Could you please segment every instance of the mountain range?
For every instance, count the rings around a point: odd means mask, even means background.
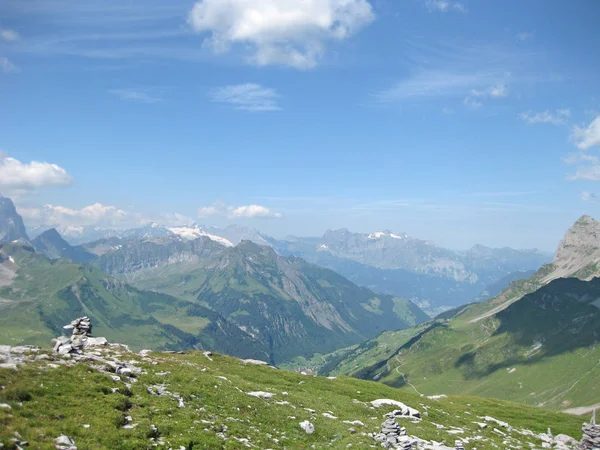
[[[336,273],[296,258],[278,256],[272,248],[247,241],[227,245],[197,227],[177,232],[153,225],[135,232],[124,232],[124,237],[112,237],[81,246],[70,246],[54,228],[44,232],[31,241],[4,242],[0,248],[0,296],[2,339],[10,343],[41,343],[58,331],[65,317],[75,314],[92,316],[106,334],[135,346],[149,341],[159,348],[207,347],[239,356],[254,357],[258,355],[274,364],[302,355],[308,356],[316,352],[327,352],[371,338],[384,331],[413,326],[429,318],[417,306],[405,299],[379,294],[357,286]],[[9,218],[2,221],[12,237],[21,220],[13,209],[8,208]]]
[[[600,284],[600,238],[600,223],[588,216],[582,216],[568,231],[558,247],[552,263],[544,266],[528,279],[514,281],[499,295],[483,302],[463,306],[443,314],[415,329],[384,333],[376,338],[349,349],[339,351],[320,360],[319,365],[322,374],[348,374],[363,378],[378,380],[390,385],[418,391],[428,395],[444,393],[498,397],[555,409],[568,409],[573,406],[591,405],[600,402]]]
[[[335,271],[357,284],[385,294],[410,299],[431,315],[439,313],[470,301],[481,295],[493,284],[492,290],[506,287],[510,279],[522,278],[522,272],[536,270],[544,264],[551,261],[552,255],[536,250],[516,250],[508,248],[495,249],[477,245],[466,251],[455,251],[440,247],[429,241],[413,238],[404,233],[397,234],[390,231],[367,233],[353,233],[345,229],[327,232],[321,237],[304,238],[291,236],[283,240],[275,239],[248,227],[233,225],[224,228],[210,227],[195,224],[190,226],[167,227],[154,223],[141,228],[126,230],[110,230],[80,227],[58,229],[62,236],[73,245],[88,244],[96,240],[115,238],[140,238],[178,236],[183,239],[196,239],[203,236],[229,247],[234,246],[245,240],[272,247],[280,256],[298,256],[307,261]]]

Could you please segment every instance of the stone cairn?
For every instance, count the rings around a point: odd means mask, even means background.
[[[84,347],[90,347],[103,345],[107,345],[107,340],[102,337],[95,338],[91,337],[92,326],[90,318],[86,316],[73,320],[70,324],[63,327],[66,330],[72,330],[72,334],[70,338],[65,336],[61,336],[52,340],[53,348],[54,351],[60,354],[76,354],[81,353]]]
[[[596,424],[595,415],[596,417],[596,411],[594,410],[590,423],[584,425],[582,429],[583,433],[583,436],[580,442],[579,450],[596,450],[600,449],[600,426]]]
[[[392,418],[389,418],[382,423],[382,431],[374,436],[375,441],[381,442],[382,447],[406,450],[410,450],[413,448],[411,440],[408,438],[406,429],[404,427],[400,427],[396,420]]]

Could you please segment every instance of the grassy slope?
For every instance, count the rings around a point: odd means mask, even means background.
[[[345,374],[368,379],[377,379],[389,385],[427,394],[464,394],[501,398],[554,409],[591,405],[600,401],[600,348],[598,344],[600,325],[600,314],[597,308],[579,299],[587,293],[587,301],[600,297],[600,279],[584,282],[574,279],[559,279],[525,297],[501,312],[476,322],[471,321],[485,308],[490,309],[489,305],[477,305],[470,307],[449,321],[441,320],[426,325],[430,328],[420,336],[419,332],[424,328],[384,334],[358,347],[326,356],[320,366],[320,373]],[[523,289],[520,283],[513,288]]]
[[[456,437],[445,430],[452,426],[464,428],[466,436],[481,435],[490,441],[469,444],[480,450],[503,448],[503,438],[489,428],[481,431],[473,422],[479,416],[489,415],[508,422],[516,428],[525,428],[540,433],[550,427],[554,434],[564,433],[579,438],[582,419],[521,405],[472,397],[455,397],[434,401],[378,383],[343,377],[334,380],[244,364],[237,359],[216,355],[210,360],[199,353],[192,352],[185,354],[150,354],[156,365],[143,361],[140,366],[149,373],[140,376],[129,392],[123,385],[81,363],[70,367],[47,368],[45,362],[34,363],[18,371],[0,370],[0,403],[8,403],[13,411],[0,408],[0,441],[7,445],[17,431],[33,448],[52,449],[52,439],[63,433],[73,438],[79,448],[109,449],[110,450],[149,448],[150,424],[156,425],[168,448],[205,449],[246,448],[232,438],[224,442],[214,434],[226,424],[228,437],[248,438],[257,448],[346,448],[350,443],[356,448],[365,448],[376,443],[360,433],[378,431],[384,415],[393,407],[374,409],[362,403],[383,397],[399,400],[428,414],[420,424],[401,420],[410,434],[453,444]],[[173,398],[150,396],[145,386],[163,383],[172,391],[183,396],[186,406],[180,409]],[[541,449],[539,439],[513,434],[523,448],[529,448],[529,442]],[[298,425],[302,420],[311,420],[317,430],[311,435],[305,434]],[[268,391],[276,395],[270,400],[251,397],[243,392]],[[361,420],[367,427],[355,426],[357,433],[352,434],[343,420]],[[138,426],[130,430],[121,428],[128,414]],[[327,419],[320,414],[330,411],[340,420]],[[290,405],[276,405],[275,401],[288,401]],[[113,387],[119,387],[121,392],[111,393]],[[437,428],[434,423],[444,425],[446,429]],[[312,414],[303,408],[317,410]],[[132,355],[126,359],[141,359]]]
[[[241,356],[265,359],[269,356],[261,346],[232,324],[227,322],[213,311],[164,294],[139,290],[109,276],[89,265],[80,265],[67,260],[52,261],[26,247],[5,245],[2,250],[2,254],[10,254],[18,267],[17,275],[9,286],[0,288],[0,298],[12,300],[2,305],[0,317],[0,343],[12,345],[47,345],[53,337],[61,334],[63,326],[74,317],[89,315],[93,321],[95,335],[102,335],[113,341],[125,342],[133,348],[181,349],[196,346],[223,351]]]
[[[162,292],[210,307],[237,325],[251,331],[270,348],[270,361],[280,363],[300,355],[311,355],[316,352],[329,352],[369,338],[387,329],[406,328],[429,319],[417,306],[406,300],[378,294],[357,286],[334,272],[293,257],[286,259],[277,256],[272,249],[246,241],[235,247],[207,254],[198,261],[184,261],[172,264],[162,264],[120,275],[141,288]],[[139,252],[136,244],[105,254],[97,263],[101,268],[121,267],[124,261],[135,260]]]

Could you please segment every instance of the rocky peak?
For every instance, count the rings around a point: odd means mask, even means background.
[[[24,240],[25,242],[29,240],[21,217],[17,212],[14,204],[11,199],[0,195],[0,242],[5,241]]]
[[[559,245],[554,258],[554,263],[559,264],[576,259],[586,258],[595,252],[600,249],[600,223],[588,215],[584,215],[577,220],[567,232]]]

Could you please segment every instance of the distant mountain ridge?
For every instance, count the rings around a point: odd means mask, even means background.
[[[301,256],[311,262],[327,267],[338,272],[360,285],[366,286],[376,291],[411,299],[433,315],[444,310],[470,301],[487,287],[510,273],[537,269],[551,260],[551,255],[535,250],[515,250],[508,248],[494,249],[478,245],[465,252],[459,252],[438,247],[431,242],[412,238],[406,234],[387,231],[372,233],[353,233],[345,229],[326,232],[321,238],[304,238],[290,237],[285,241],[278,241],[271,243],[280,254]]]
[[[515,250],[508,248],[494,249],[479,245],[462,252],[442,248],[429,241],[412,238],[405,233],[395,233],[388,230],[370,233],[353,233],[346,229],[329,230],[321,237],[288,237],[284,240],[275,239],[249,227],[234,225],[222,228],[194,224],[185,226],[167,227],[153,223],[140,228],[129,230],[103,230],[96,228],[58,229],[71,244],[89,244],[93,241],[114,238],[139,238],[178,236],[182,239],[195,239],[205,236],[225,246],[232,247],[245,240],[272,247],[282,256],[296,256],[335,271],[357,284],[382,293],[410,299],[432,315],[468,302],[483,292],[486,287],[495,283],[511,273],[538,269],[542,265],[551,261],[552,256],[536,250]]]

